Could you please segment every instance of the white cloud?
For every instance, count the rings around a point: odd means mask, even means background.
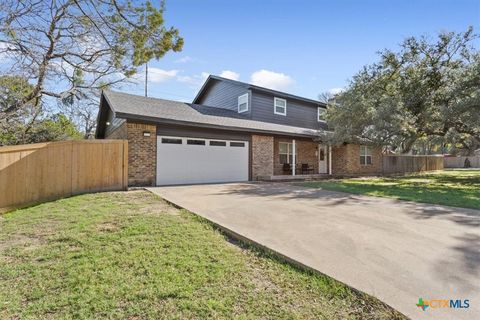
[[[12,46],[4,42],[0,42],[0,52],[2,52],[2,53],[6,51],[11,47],[12,47]]]
[[[342,88],[332,88],[328,90],[327,89],[327,93],[331,95],[336,95],[344,91],[346,89]]]
[[[158,83],[166,81],[176,77],[179,71],[177,70],[165,70],[158,68],[153,67],[149,67],[148,70],[148,76],[149,82]]]
[[[56,59],[55,60],[51,60],[49,67],[56,71],[57,72],[62,72],[70,76],[72,76],[75,70],[73,66],[69,64],[62,60]]]
[[[0,42],[0,64],[6,63],[8,59],[9,59],[14,56],[14,53],[8,51],[9,49],[13,49],[14,47],[14,46],[4,42]]]
[[[159,68],[153,67],[148,67],[148,79],[149,83],[159,83],[176,78],[180,70],[164,70]],[[145,79],[145,68],[143,68],[135,74],[128,79],[134,83],[144,83]]]
[[[239,74],[233,71],[227,70],[225,70],[220,73],[220,77],[221,77],[233,80],[239,80],[240,76]]]
[[[91,55],[99,51],[104,48],[104,43],[103,38],[99,37],[101,36],[96,36],[88,34],[88,35],[80,37],[76,43],[79,50],[82,54]]]
[[[251,74],[251,83],[257,85],[277,90],[285,90],[289,88],[295,81],[289,76],[284,74],[262,69]]]
[[[208,72],[202,72],[202,73],[198,75],[188,76],[179,76],[177,77],[177,81],[189,84],[191,87],[196,88],[200,87],[205,81],[208,78],[209,74]]]
[[[192,58],[188,56],[183,56],[185,57],[182,57],[174,61],[174,63],[185,63],[189,62],[193,60]]]

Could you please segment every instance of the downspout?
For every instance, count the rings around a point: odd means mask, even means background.
[[[292,176],[295,176],[296,174],[296,143],[294,138],[292,141],[292,160],[293,164],[292,169]]]
[[[328,156],[329,154],[328,163],[329,167],[328,170],[328,174],[331,175],[332,175],[332,148],[330,144],[328,146]]]

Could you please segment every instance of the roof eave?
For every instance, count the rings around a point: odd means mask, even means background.
[[[107,104],[109,109],[113,110],[111,104],[106,97],[103,90],[102,91],[100,98],[100,103],[96,121],[95,137],[96,139],[103,138],[105,135],[105,131],[106,129],[104,124],[102,124],[102,117],[106,111],[107,106],[105,106],[105,102]]]
[[[211,76],[210,74],[205,81],[195,97],[192,102],[194,104],[198,104],[198,100],[204,93],[205,89],[207,85],[213,78],[212,74]]]
[[[324,102],[314,100],[312,99],[306,98],[291,94],[271,89],[261,87],[253,85],[248,85],[251,90],[263,92],[278,96],[296,100],[313,104],[321,106],[325,108],[327,108],[327,104],[323,103]]]
[[[196,127],[214,129],[226,130],[246,132],[251,133],[263,133],[279,135],[284,135],[307,138],[314,138],[319,136],[320,132],[313,134],[307,134],[284,132],[286,131],[269,130],[253,129],[241,127],[210,124],[194,122],[179,120],[159,118],[125,113],[117,112],[116,115],[119,118],[130,120],[134,120],[150,122],[154,123],[173,124],[182,125]]]

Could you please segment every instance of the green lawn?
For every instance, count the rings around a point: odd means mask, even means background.
[[[152,194],[142,191],[103,193],[73,197],[17,211],[0,216],[0,319],[154,319],[191,319],[218,318],[231,319],[276,318],[331,319],[399,319],[404,317],[374,298],[354,291],[333,279],[304,271],[281,262],[267,253],[233,244],[208,223],[185,211],[176,209]]]
[[[451,170],[447,171],[394,177],[370,178],[346,179],[342,180],[330,181],[308,182],[303,184],[304,186],[360,194],[385,197],[390,197],[404,200],[469,208],[480,209],[480,170]]]

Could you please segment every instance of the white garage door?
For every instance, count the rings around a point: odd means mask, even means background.
[[[157,185],[189,184],[200,183],[229,182],[248,181],[248,142],[244,141],[237,141],[210,139],[181,137],[157,136]]]

